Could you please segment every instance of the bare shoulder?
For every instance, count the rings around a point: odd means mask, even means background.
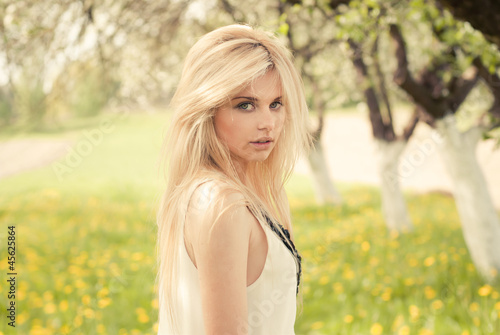
[[[242,242],[246,239],[249,239],[250,230],[255,218],[247,208],[245,199],[241,192],[239,192],[222,181],[214,180],[210,180],[198,186],[194,191],[190,200],[186,217],[186,230],[189,230],[188,234],[194,249],[199,249],[200,245],[207,242],[214,243],[221,243],[220,239],[233,239]]]

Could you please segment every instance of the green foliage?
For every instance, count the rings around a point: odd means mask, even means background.
[[[43,127],[44,119],[47,113],[46,96],[45,92],[43,91],[42,84],[39,80],[32,81],[27,77],[25,77],[16,85],[13,103],[13,109],[19,124],[22,127],[26,127],[29,129],[39,129]]]
[[[113,81],[105,71],[100,67],[89,64],[76,64],[75,68],[72,72],[76,75],[73,79],[74,81],[71,86],[68,98],[69,109],[74,112],[76,116],[88,117],[89,116],[94,116],[101,112],[108,102],[111,97],[115,94],[118,88],[117,83]]]

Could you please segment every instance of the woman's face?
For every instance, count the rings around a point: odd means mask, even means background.
[[[257,79],[249,86],[230,98],[229,102],[222,106],[216,113],[214,119],[216,133],[219,139],[227,144],[234,160],[244,169],[249,161],[264,161],[272,151],[280,135],[285,121],[285,108],[282,104],[281,84],[275,71],[269,71],[263,76]]]

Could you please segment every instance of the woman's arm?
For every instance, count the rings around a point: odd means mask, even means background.
[[[231,207],[217,219],[218,212],[211,210],[214,203],[209,201],[206,208],[198,208],[198,219],[202,221],[199,225],[198,233],[193,244],[193,248],[199,275],[205,331],[207,335],[242,334],[248,334],[247,297],[246,287],[247,281],[247,264],[251,225],[254,218],[244,205],[236,205]],[[226,197],[220,207],[225,208],[243,199],[241,195],[233,194]]]

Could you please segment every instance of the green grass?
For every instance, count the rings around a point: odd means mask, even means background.
[[[15,225],[17,241],[17,326],[15,332],[7,327],[4,307],[1,313],[0,334],[155,334],[157,303],[154,293],[155,261],[155,202],[163,186],[156,166],[167,115],[128,115],[112,121],[114,126],[80,163],[59,179],[53,165],[0,180],[0,204],[1,240],[0,269],[5,279],[7,271],[6,244],[7,226]],[[298,315],[295,329],[298,335],[337,334],[500,334],[500,287],[485,285],[476,272],[467,253],[453,199],[438,195],[407,195],[409,210],[416,227],[414,233],[403,235],[388,234],[380,212],[380,198],[376,188],[350,184],[337,184],[346,202],[341,206],[315,206],[309,177],[294,175],[288,186],[297,246],[303,257],[303,311]],[[54,134],[52,138],[71,136],[76,142],[85,140],[82,129]],[[0,284],[0,306],[7,306],[7,287]]]

